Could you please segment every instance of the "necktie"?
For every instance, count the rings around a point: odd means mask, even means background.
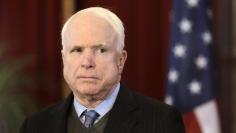
[[[95,121],[100,115],[94,110],[91,110],[87,111],[86,109],[85,114],[85,120],[84,124],[86,128],[88,128],[92,127]]]

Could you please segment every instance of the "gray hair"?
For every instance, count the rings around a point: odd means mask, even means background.
[[[124,28],[122,21],[120,20],[118,16],[109,10],[101,7],[91,7],[79,11],[70,17],[66,22],[63,27],[61,32],[62,42],[63,48],[65,44],[64,39],[64,35],[65,31],[68,26],[69,23],[76,14],[84,12],[89,13],[93,13],[93,14],[98,16],[106,20],[114,29],[117,34],[117,50],[121,52],[124,48],[124,41],[125,37]]]

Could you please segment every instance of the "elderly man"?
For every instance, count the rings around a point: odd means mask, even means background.
[[[21,129],[21,133],[108,133],[184,133],[184,128],[181,116],[181,114],[174,108],[136,93],[130,91],[120,84],[121,74],[127,57],[127,53],[124,49],[124,28],[122,22],[115,14],[108,10],[100,7],[92,7],[80,11],[73,15],[65,24],[62,30],[62,43],[63,47],[61,52],[64,66],[64,77],[72,92],[65,101],[41,111],[26,119]]]

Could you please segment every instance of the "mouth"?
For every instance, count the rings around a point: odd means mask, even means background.
[[[95,76],[78,76],[78,79],[89,80],[99,80],[99,78]]]

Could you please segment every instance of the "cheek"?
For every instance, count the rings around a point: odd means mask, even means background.
[[[64,72],[67,76],[72,77],[73,77],[74,73],[75,74],[78,67],[78,62],[69,60],[68,59],[65,63],[64,61]]]
[[[110,58],[112,59],[105,60],[104,62],[98,63],[102,66],[101,71],[102,72],[106,75],[109,76],[117,75],[118,72],[119,74],[118,63],[114,58]]]

